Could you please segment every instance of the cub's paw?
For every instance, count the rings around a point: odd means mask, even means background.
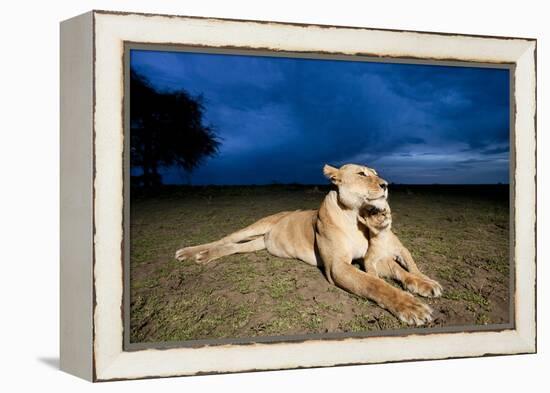
[[[409,280],[406,284],[408,290],[421,296],[431,298],[436,297],[440,297],[442,294],[443,288],[438,282],[427,277],[414,277],[413,279]]]
[[[389,310],[402,321],[410,325],[420,326],[430,322],[433,320],[432,315],[432,309],[427,305],[410,294],[403,292],[403,296],[401,296]]]

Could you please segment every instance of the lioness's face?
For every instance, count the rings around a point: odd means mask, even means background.
[[[384,179],[380,178],[374,169],[359,165],[353,164],[346,164],[339,168],[335,168],[328,165],[324,166],[324,175],[328,178],[338,187],[339,201],[345,206],[351,209],[359,209],[367,207],[373,207],[381,210],[385,207],[388,194],[388,184]]]

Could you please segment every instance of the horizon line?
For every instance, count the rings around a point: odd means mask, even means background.
[[[254,184],[196,184],[174,183],[170,183],[166,184],[161,184],[161,186],[174,186],[197,187],[242,187],[249,186],[258,187],[281,186],[293,186],[316,187],[329,187],[333,184],[304,183],[276,183]],[[498,186],[509,186],[511,183],[496,182],[498,183],[391,183],[390,181],[389,186]]]

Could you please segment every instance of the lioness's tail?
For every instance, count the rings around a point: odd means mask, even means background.
[[[200,254],[212,249],[221,247],[222,246],[230,246],[248,242],[263,236],[270,231],[272,227],[284,217],[292,212],[289,211],[285,211],[265,217],[246,227],[216,241],[195,246],[187,247],[178,250],[175,255],[176,259],[181,261],[190,258],[195,258]],[[223,247],[226,249],[231,249],[231,247]]]

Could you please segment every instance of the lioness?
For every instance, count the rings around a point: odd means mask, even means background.
[[[359,216],[358,220],[367,227],[369,232],[369,247],[366,255],[363,259],[363,267],[366,272],[381,277],[387,277],[395,279],[403,284],[403,286],[411,292],[416,293],[425,297],[437,297],[441,295],[442,289],[440,284],[421,273],[407,248],[406,249],[391,229],[392,225],[392,219],[391,210],[388,203],[385,208],[380,210],[375,208],[368,210],[366,216]]]
[[[378,176],[375,170],[362,165],[346,164],[339,168],[325,165],[323,169],[324,175],[337,187],[337,191],[329,191],[318,210],[296,211],[286,211],[263,218],[251,225],[214,242],[180,249],[176,253],[176,259],[181,260],[191,258],[200,263],[205,263],[230,254],[256,251],[264,249],[278,257],[299,259],[311,265],[317,266],[323,270],[328,281],[347,291],[374,301],[407,323],[419,325],[431,320],[431,311],[429,307],[406,292],[394,287],[375,275],[365,273],[353,266],[351,260],[363,258],[366,254],[368,247],[368,240],[363,229],[358,221],[359,211],[365,208],[373,208],[383,209],[387,204],[388,189],[386,181]]]

